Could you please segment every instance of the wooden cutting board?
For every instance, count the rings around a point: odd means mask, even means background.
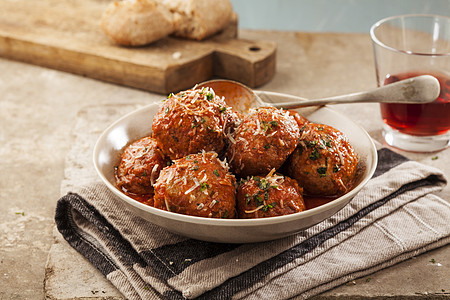
[[[114,83],[160,93],[176,92],[191,87],[197,83],[216,77],[225,78],[239,81],[252,87],[257,87],[269,81],[275,73],[275,58],[276,46],[274,42],[244,40],[237,38],[237,18],[221,33],[207,40],[199,42],[169,37],[145,47],[130,48],[114,45],[99,27],[100,16],[110,1],[100,0],[44,0],[24,1],[0,0],[0,56],[12,59],[77,74]]]

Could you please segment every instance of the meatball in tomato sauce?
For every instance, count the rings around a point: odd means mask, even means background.
[[[167,167],[162,170],[155,186],[154,207],[172,212],[195,216],[214,218],[234,218],[236,201],[235,196],[235,177],[230,173],[226,164],[219,160],[217,153],[211,152],[204,152],[197,154],[193,154],[174,161],[172,165]]]
[[[300,186],[303,187],[305,194],[313,195],[332,196],[339,196],[351,189],[356,175],[358,160],[355,150],[350,144],[346,136],[338,130],[330,126],[312,123],[306,123],[301,129],[300,138],[298,146],[292,154],[286,164],[287,175],[297,180]]]
[[[150,137],[145,137],[132,143],[125,148],[122,154],[120,162],[116,169],[116,185],[125,192],[140,195],[153,193],[153,185],[158,177],[161,170],[167,165],[168,161],[158,146],[156,141]]]
[[[296,148],[299,136],[299,128],[295,119],[286,111],[270,107],[261,107],[263,108],[250,109],[248,114],[245,115],[241,123],[230,137],[230,143],[225,154],[231,169],[235,174],[241,177],[256,175],[264,175],[269,173],[273,168],[278,169],[293,151]]]
[[[270,174],[265,177],[253,176],[246,179],[242,179],[237,189],[237,209],[239,218],[259,218],[279,216],[300,212],[305,210],[305,206],[301,189],[298,185],[296,181],[288,177],[278,174]]]
[[[161,147],[165,154],[172,159],[178,159],[190,154],[195,154],[201,151],[212,151],[221,153],[226,144],[226,135],[234,130],[235,123],[239,122],[239,116],[225,103],[224,99],[216,95],[212,89],[208,88],[194,89],[181,92],[175,95],[171,95],[163,102],[153,120],[152,126],[153,136],[161,145]]]

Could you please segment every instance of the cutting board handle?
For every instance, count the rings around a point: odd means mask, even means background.
[[[268,82],[274,76],[276,67],[276,43],[268,41],[255,41],[239,39],[233,39],[222,43],[217,41],[213,59],[214,65],[213,70],[214,76],[238,81],[252,88],[258,87]]]

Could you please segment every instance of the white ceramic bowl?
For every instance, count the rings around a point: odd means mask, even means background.
[[[374,143],[366,131],[345,116],[327,107],[311,110],[299,110],[299,112],[313,122],[326,124],[341,130],[349,139],[360,159],[360,172],[357,183],[353,189],[346,194],[324,205],[294,214],[276,217],[256,219],[220,219],[197,217],[174,213],[154,208],[143,204],[123,194],[115,185],[114,166],[118,165],[122,148],[130,142],[151,134],[152,120],[158,109],[159,103],[154,103],[139,109],[126,115],[111,125],[101,134],[94,148],[94,165],[100,177],[112,192],[118,197],[133,211],[141,217],[172,232],[188,237],[206,241],[226,243],[245,243],[267,241],[285,237],[318,223],[331,216],[341,209],[356,195],[372,176],[377,164],[377,153]]]

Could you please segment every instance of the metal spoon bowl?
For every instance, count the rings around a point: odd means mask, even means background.
[[[312,99],[306,99],[301,97],[280,93],[265,91],[254,91],[241,83],[229,80],[213,80],[200,83],[197,87],[211,87],[217,95],[225,97],[226,103],[238,111],[245,112],[251,107],[272,106],[277,108],[290,109],[311,106],[317,106],[329,104],[352,103],[366,103],[370,102],[383,103],[395,103],[422,104],[432,102],[439,96],[440,90],[439,82],[435,77],[428,75],[421,75],[376,88],[371,90],[343,95],[324,98]]]

